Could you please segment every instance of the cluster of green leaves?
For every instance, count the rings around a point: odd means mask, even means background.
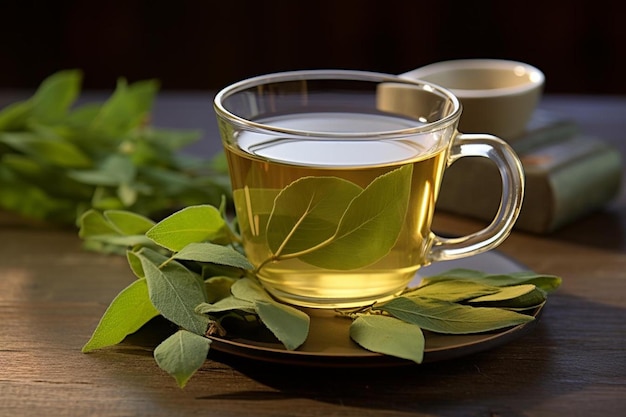
[[[378,352],[411,360],[421,364],[423,357],[425,339],[422,330],[445,334],[466,334],[487,332],[523,324],[534,320],[534,316],[526,313],[531,312],[540,307],[546,302],[547,294],[560,286],[561,278],[553,275],[543,275],[528,271],[515,272],[508,274],[489,274],[479,271],[464,269],[453,269],[440,274],[424,278],[418,287],[409,289],[402,294],[386,302],[374,305],[367,311],[354,314],[354,319],[350,331],[351,337],[364,348]]]
[[[222,321],[227,318],[250,322],[255,321],[269,329],[288,349],[296,349],[305,341],[308,334],[309,317],[301,311],[273,300],[249,274],[254,268],[239,250],[239,240],[225,216],[223,203],[220,209],[210,205],[189,206],[156,223],[146,217],[128,211],[110,210],[104,211],[88,210],[80,219],[80,236],[92,245],[107,247],[112,253],[125,249],[129,265],[137,279],[119,293],[107,309],[89,341],[83,347],[84,352],[117,344],[159,315],[178,326],[179,330],[156,347],[154,356],[159,366],[176,378],[182,388],[205,360],[211,343],[209,336],[225,334]]]
[[[254,267],[242,253],[239,238],[226,217],[223,203],[219,209],[209,205],[190,206],[171,215],[157,223],[136,213],[116,210],[86,212],[80,219],[80,235],[89,244],[107,248],[113,252],[126,251],[127,260],[137,279],[120,292],[107,309],[83,351],[87,352],[117,344],[160,314],[180,329],[156,347],[154,354],[157,364],[176,379],[182,388],[205,361],[213,337],[228,336],[229,330],[225,323],[229,320],[267,329],[289,350],[298,349],[308,338],[310,318],[299,309],[277,302],[261,286],[254,277]],[[424,330],[450,334],[484,332],[517,325],[533,320],[532,315],[523,314],[525,310],[536,308],[546,301],[546,293],[559,286],[560,278],[526,272],[503,275],[492,275],[470,270],[453,270],[441,275],[426,278],[418,288],[410,289],[389,301],[371,306],[356,313],[341,313],[354,319],[350,328],[350,337],[367,350],[412,360],[420,364],[424,353]]]
[[[150,113],[160,85],[156,80],[146,80],[130,84],[120,78],[112,95],[102,103],[78,103],[83,75],[78,70],[66,70],[54,74],[44,80],[32,97],[5,107],[0,113],[0,208],[29,218],[74,225],[77,217],[89,208],[125,210],[152,217],[169,213],[186,206],[205,203],[219,205],[220,197],[229,192],[227,173],[219,161],[197,159],[178,151],[200,138],[199,132],[159,129],[150,125]]]

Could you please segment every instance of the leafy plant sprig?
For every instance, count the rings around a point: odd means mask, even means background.
[[[158,223],[131,212],[112,210],[101,212],[92,209],[82,216],[80,234],[88,244],[114,252],[126,251],[128,261],[136,279],[113,300],[82,351],[86,352],[118,344],[159,314],[178,326],[179,330],[156,347],[153,353],[157,364],[175,378],[180,387],[184,387],[207,357],[213,337],[228,337],[228,319],[248,323],[266,328],[289,350],[297,349],[307,339],[310,319],[303,311],[276,301],[259,285],[254,276],[254,267],[242,253],[238,236],[226,218],[223,204],[219,209],[210,205],[190,206],[171,215]],[[425,341],[423,330],[451,334],[461,334],[490,331],[530,322],[534,317],[523,312],[545,303],[547,292],[559,287],[561,278],[527,272],[494,275],[470,270],[458,269],[424,279],[419,287],[409,289],[399,296],[357,312],[341,313],[354,318],[350,328],[350,337],[365,349],[422,363]]]
[[[43,81],[32,97],[5,107],[0,113],[0,208],[34,219],[74,225],[78,216],[90,208],[102,210],[127,210],[150,217],[156,217],[187,206],[204,203],[218,205],[222,195],[229,193],[228,177],[220,160],[202,160],[180,152],[183,148],[199,139],[199,131],[190,131],[159,129],[150,125],[150,115],[159,87],[157,80],[145,80],[129,84],[120,78],[112,95],[103,102],[78,103],[83,75],[79,70],[66,70],[55,73]]]

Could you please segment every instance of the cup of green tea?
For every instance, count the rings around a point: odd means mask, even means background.
[[[231,177],[234,203],[243,249],[255,268],[255,275],[266,290],[278,299],[295,305],[318,308],[337,308],[363,306],[389,298],[404,290],[419,268],[434,262],[472,256],[498,246],[508,235],[520,211],[524,187],[522,167],[517,156],[504,141],[487,134],[462,134],[456,130],[462,110],[459,101],[451,92],[434,84],[379,73],[339,70],[311,70],[271,74],[240,81],[221,90],[215,97],[214,107]],[[489,158],[498,168],[503,186],[500,208],[491,223],[483,229],[467,236],[448,238],[433,233],[431,225],[442,178],[447,167],[456,160],[466,156]]]

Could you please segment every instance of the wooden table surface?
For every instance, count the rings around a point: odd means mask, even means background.
[[[563,276],[563,286],[551,296],[539,323],[531,332],[503,346],[469,356],[418,366],[369,369],[332,369],[271,364],[211,352],[207,361],[183,391],[155,364],[151,351],[160,340],[155,332],[144,330],[120,346],[87,354],[80,352],[112,298],[134,278],[124,259],[84,251],[75,231],[32,225],[3,214],[0,218],[0,416],[9,416],[265,416],[435,416],[626,416],[626,186],[620,195],[612,205],[546,237],[515,231],[499,250],[533,270]],[[626,158],[626,97],[572,97],[546,97],[540,106],[572,115],[588,133],[596,134],[617,146]],[[209,94],[161,94],[155,114],[155,123],[171,127],[202,128],[206,133],[205,152],[219,147]],[[465,233],[478,227],[477,222],[442,214],[437,220],[437,229],[451,233]]]

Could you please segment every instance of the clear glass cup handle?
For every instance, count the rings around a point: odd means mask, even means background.
[[[521,209],[524,191],[524,174],[522,165],[518,157],[508,144],[495,136],[483,134],[465,134],[457,133],[450,150],[449,165],[460,158],[470,156],[487,158],[494,162],[499,171],[502,183],[502,194],[498,211],[490,224],[483,229],[463,237],[447,238],[432,234],[431,248],[428,257],[429,262],[450,260],[478,254],[494,248],[504,241],[512,229]]]

